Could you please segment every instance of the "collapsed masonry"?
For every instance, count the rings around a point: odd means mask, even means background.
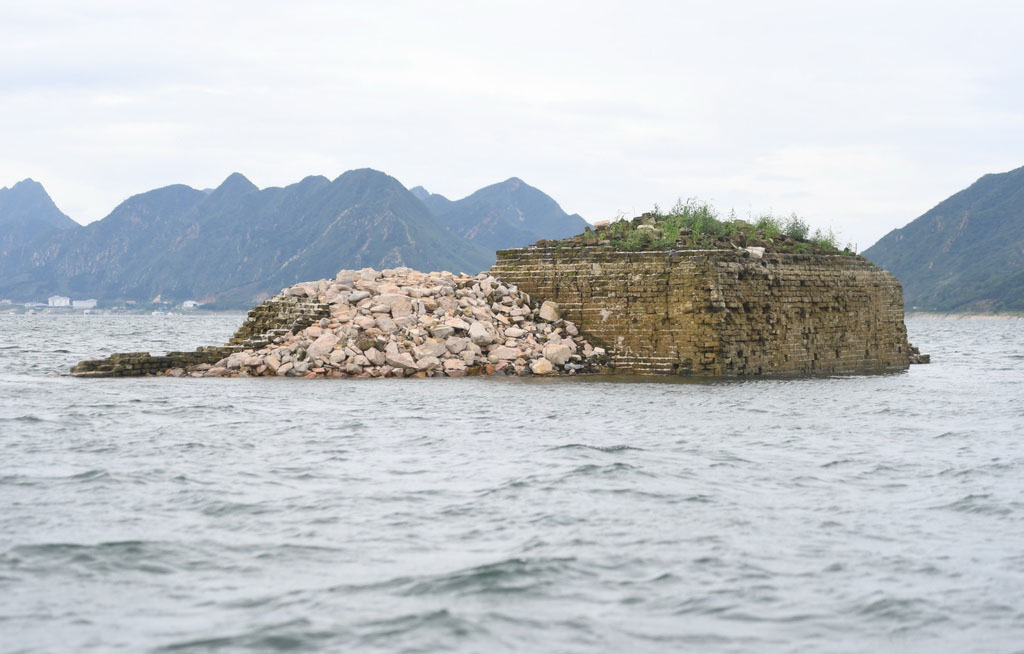
[[[419,272],[404,268],[384,270],[340,271],[335,278],[297,284],[250,311],[248,318],[226,346],[150,357],[148,353],[119,354],[103,360],[82,361],[71,372],[76,375],[90,377],[157,375],[208,377],[259,376],[296,377],[457,377],[477,375],[569,375],[596,371],[606,359],[604,349],[591,347],[572,322],[561,318],[556,304],[549,302],[534,307],[528,296],[485,273],[474,276]]]
[[[883,372],[906,369],[911,362],[928,362],[907,341],[901,285],[892,275],[861,258],[836,254],[786,254],[755,248],[744,250],[662,250],[630,252],[570,241],[499,251],[491,275],[466,276],[410,271],[342,271],[336,279],[298,284],[253,309],[240,329],[226,345],[156,356],[145,353],[117,354],[107,359],[81,362],[71,372],[79,376],[195,375],[354,376],[358,377],[609,372],[645,375],[688,375],[712,377],[745,375]],[[546,301],[558,309],[545,319],[540,304]],[[476,341],[468,331],[478,322]]]

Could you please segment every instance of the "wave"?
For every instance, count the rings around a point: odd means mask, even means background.
[[[969,494],[953,502],[935,507],[937,509],[943,509],[975,514],[1004,516],[1013,513],[1013,509],[993,501],[991,494]]]
[[[638,451],[646,451],[642,448],[628,445],[614,445],[606,446],[592,445],[580,443],[571,443],[548,448],[549,451],[554,451],[570,449],[586,449],[599,451],[609,453],[633,450]]]
[[[311,621],[305,618],[298,618],[284,622],[263,626],[244,632],[228,636],[209,636],[176,642],[156,647],[155,652],[205,652],[221,650],[232,650],[283,652],[298,652],[318,650],[345,636],[344,632],[320,629],[313,629]]]

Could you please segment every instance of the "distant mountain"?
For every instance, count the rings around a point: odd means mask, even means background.
[[[395,179],[380,172],[367,169],[347,172],[332,182],[323,177],[310,177],[288,187],[259,189],[239,173],[233,174],[210,193],[179,185],[170,186],[131,197],[103,219],[73,232],[61,232],[16,260],[16,274],[0,278],[0,296],[36,300],[54,292],[105,299],[179,300],[215,297],[225,306],[245,306],[261,295],[299,281],[333,276],[340,268],[408,266],[421,269],[477,272],[490,266],[494,254],[464,239],[453,239],[419,200]]]
[[[431,211],[432,215],[437,216],[449,210],[452,206],[453,202],[444,196],[439,194],[430,193],[422,186],[417,186],[409,190]]]
[[[0,210],[9,204],[20,208],[3,214],[0,235],[13,245],[0,253],[0,297],[37,301],[55,293],[110,301],[121,299],[144,301],[216,298],[217,306],[242,307],[297,281],[330,277],[342,268],[411,266],[418,269],[476,273],[494,262],[494,250],[579,233],[585,224],[578,216],[567,216],[550,197],[514,178],[454,202],[418,187],[410,191],[385,173],[366,169],[348,171],[333,181],[314,175],[288,187],[260,189],[239,173],[232,174],[216,189],[199,190],[177,184],[130,197],[102,220],[81,227],[59,212],[39,185],[27,181],[0,192]],[[14,190],[18,203],[3,203]],[[22,225],[35,225],[37,231],[28,235]],[[34,195],[34,204],[23,199]]]
[[[514,177],[503,182],[486,187],[461,200],[452,201],[440,195],[428,193],[423,187],[414,187],[413,192],[429,208],[436,218],[452,232],[490,250],[524,246],[541,239],[559,239],[581,233],[588,224],[581,216],[566,214],[552,197]]]
[[[31,179],[26,179],[17,183],[12,188],[0,187],[0,256],[8,255],[14,248],[28,245],[42,235],[56,231],[77,229],[81,226],[59,210],[41,184]]]
[[[903,283],[907,309],[943,311],[1024,311],[1024,166],[1006,173],[985,175],[965,190],[958,192],[904,227],[894,230],[861,254],[895,274]]]

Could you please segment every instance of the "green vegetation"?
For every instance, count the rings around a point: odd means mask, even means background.
[[[854,254],[849,246],[840,250],[834,232],[817,229],[812,234],[809,224],[795,214],[783,219],[766,213],[750,221],[737,219],[733,211],[723,221],[712,205],[692,199],[685,201],[680,200],[666,213],[656,205],[653,211],[631,220],[620,218],[610,224],[573,238],[587,245],[605,245],[618,250],[632,251],[658,249],[733,249],[749,247],[764,247],[769,251],[809,254]]]
[[[1024,312],[1024,166],[1006,173],[985,175],[968,188],[953,195],[902,228],[894,230],[865,251],[864,255],[895,275],[903,282],[905,302],[909,310],[967,313],[982,312]]]

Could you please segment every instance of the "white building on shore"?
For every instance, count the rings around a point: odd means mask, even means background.
[[[97,304],[97,299],[88,299],[86,300],[74,300],[72,304],[73,308],[77,310],[87,310],[95,308]]]
[[[55,295],[48,298],[48,306],[53,307],[67,307],[71,306],[71,299],[68,297]]]
[[[202,303],[192,300],[187,300],[182,303],[181,307],[184,309],[196,309]]]

